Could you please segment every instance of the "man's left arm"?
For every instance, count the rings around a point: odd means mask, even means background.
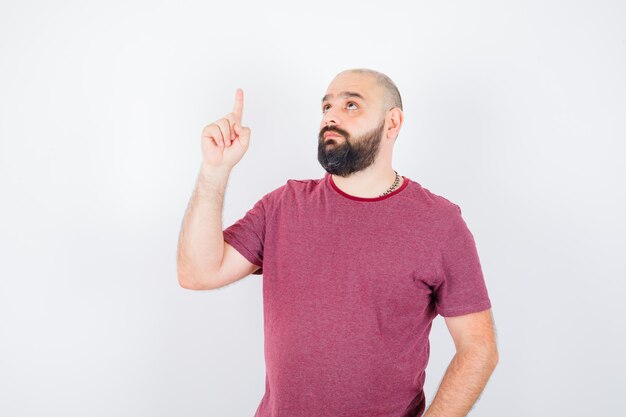
[[[479,397],[498,362],[498,354],[493,319],[491,309],[454,317],[443,317],[455,343],[456,353],[452,359],[433,400],[423,417],[463,417],[467,415]]]

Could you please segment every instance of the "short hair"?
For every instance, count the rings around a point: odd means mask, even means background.
[[[363,68],[356,68],[347,70],[340,73],[354,73],[365,74],[373,77],[378,85],[381,86],[386,96],[386,103],[388,108],[398,107],[403,110],[401,97],[398,89],[395,83],[386,75],[380,72],[371,69]]]

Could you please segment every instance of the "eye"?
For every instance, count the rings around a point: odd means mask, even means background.
[[[325,113],[326,111],[330,106],[330,104],[326,104],[322,106],[322,112]],[[352,105],[356,107],[354,109],[358,108],[358,105],[354,102],[348,102],[347,105],[348,106]]]

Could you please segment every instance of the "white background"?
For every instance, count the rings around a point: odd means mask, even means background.
[[[178,286],[175,261],[179,228],[201,163],[200,134],[203,127],[230,111],[237,86],[245,93],[244,124],[252,129],[250,148],[229,179],[223,218],[224,228],[242,216],[261,196],[291,179],[320,178],[324,172],[316,159],[321,97],[336,72],[363,66],[384,72],[397,83],[404,101],[405,121],[395,146],[394,169],[459,205],[477,243],[497,327],[500,363],[470,415],[490,417],[616,415],[622,412],[625,377],[624,237],[626,106],[626,5],[621,1],[545,1],[269,2],[153,1],[3,1],[0,11],[0,416],[252,416],[264,392],[262,276],[250,276],[217,291],[189,291]],[[436,318],[431,335],[431,356],[425,388],[429,405],[455,349],[441,316]]]

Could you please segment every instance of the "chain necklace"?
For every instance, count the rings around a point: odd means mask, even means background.
[[[382,194],[381,194],[377,197],[381,197],[389,193],[395,189],[393,188],[396,188],[400,181],[400,177],[397,172],[397,171],[394,170],[396,177],[394,182],[390,188]]]

